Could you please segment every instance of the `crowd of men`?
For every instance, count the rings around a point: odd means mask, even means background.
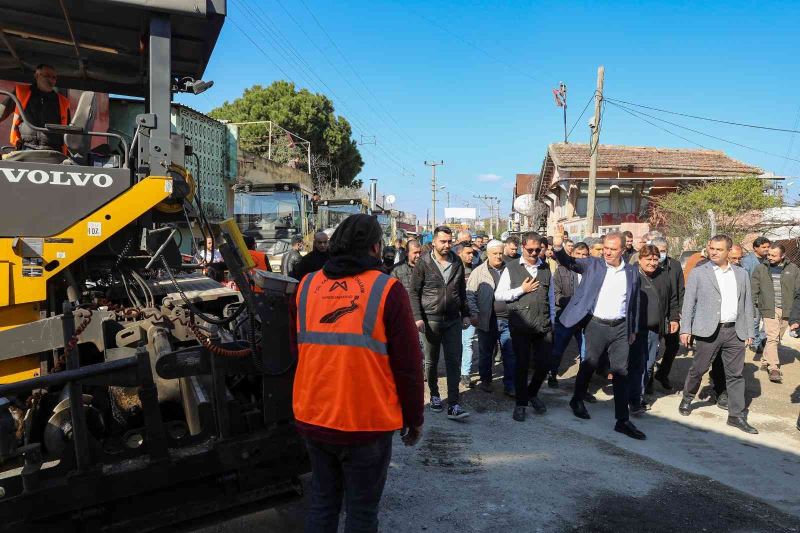
[[[298,356],[292,401],[298,431],[306,440],[313,473],[306,530],[336,532],[343,501],[347,508],[345,531],[377,531],[379,505],[390,463],[393,431],[400,430],[403,444],[413,447],[420,439],[424,417],[424,380],[430,392],[429,409],[456,421],[468,418],[459,394],[468,386],[492,392],[496,354],[503,362],[502,391],[513,400],[512,419],[524,423],[529,408],[541,415],[548,410],[539,393],[542,386],[557,387],[566,346],[574,339],[579,351],[579,365],[570,406],[576,418],[591,418],[587,405],[597,401],[589,391],[591,380],[612,381],[616,431],[635,439],[647,438],[630,417],[646,413],[655,382],[666,391],[674,390],[669,374],[681,343],[695,352],[683,385],[679,413],[690,415],[704,375],[709,372],[717,405],[728,410],[728,424],[750,434],[758,431],[748,423],[743,372],[747,344],[761,359],[770,382],[782,381],[777,350],[783,333],[800,325],[800,269],[786,259],[783,247],[759,238],[748,256],[725,235],[712,236],[704,250],[682,264],[668,254],[667,239],[653,231],[636,244],[631,234],[613,233],[585,242],[573,242],[564,234],[545,238],[532,231],[501,242],[438,226],[426,246],[415,240],[384,248],[381,228],[374,217],[352,214],[331,235],[315,234],[312,252],[300,258],[302,242],[293,243],[293,253],[283,261],[282,269],[301,280],[291,311],[291,346]],[[446,372],[446,397],[439,389],[438,369],[442,358]],[[472,382],[474,349],[477,353],[477,382]]]
[[[778,347],[787,329],[796,330],[800,324],[800,268],[786,259],[784,247],[759,236],[748,255],[726,235],[713,236],[703,251],[688,259],[685,272],[678,260],[669,255],[667,238],[656,230],[635,241],[631,232],[615,233],[575,243],[566,236],[543,237],[532,231],[500,242],[442,226],[435,229],[431,243],[424,246],[414,239],[383,250],[385,268],[407,288],[424,353],[425,374],[430,394],[429,408],[434,412],[446,411],[449,419],[460,420],[470,416],[460,401],[460,389],[477,386],[481,391],[492,392],[495,355],[503,361],[502,391],[514,400],[513,420],[525,421],[529,409],[540,415],[548,410],[538,393],[543,384],[556,388],[566,349],[573,338],[581,357],[570,406],[576,417],[591,418],[586,405],[597,400],[588,390],[592,378],[611,380],[614,398],[616,430],[638,440],[647,438],[629,419],[646,412],[656,383],[667,393],[675,390],[669,374],[682,344],[694,353],[692,366],[684,383],[680,414],[690,415],[695,394],[712,395],[718,406],[728,411],[728,424],[748,433],[758,432],[746,419],[743,370],[747,345],[771,382],[782,383]],[[444,359],[447,389],[444,401],[437,380],[440,357]],[[713,391],[698,391],[705,372],[709,372]],[[472,380],[472,362],[477,359],[477,381]]]

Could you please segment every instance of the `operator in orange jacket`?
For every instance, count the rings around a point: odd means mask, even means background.
[[[26,117],[31,120],[32,125],[23,123],[20,112],[16,107],[12,99],[7,97],[0,107],[0,121],[5,120],[14,111],[13,120],[9,142],[17,150],[29,149],[34,150],[54,150],[67,154],[63,134],[54,134],[35,131],[29,125],[43,127],[47,124],[56,124],[67,125],[70,120],[70,103],[67,97],[58,93],[55,89],[57,81],[57,74],[55,68],[46,64],[40,64],[34,72],[34,83],[30,85],[24,84],[17,84],[15,88],[15,94],[25,112]]]

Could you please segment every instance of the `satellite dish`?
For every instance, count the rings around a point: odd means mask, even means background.
[[[396,198],[394,195],[390,194],[391,195],[387,195],[384,200],[387,205],[391,205],[395,203],[396,202]]]
[[[524,194],[516,198],[513,203],[513,210],[516,212],[526,216],[535,216],[538,209],[538,203],[532,194]]]

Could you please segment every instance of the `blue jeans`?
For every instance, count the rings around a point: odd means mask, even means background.
[[[759,347],[766,339],[766,335],[764,330],[761,325],[762,316],[759,310],[756,308],[754,311],[754,339],[752,345],[754,349]]]
[[[378,509],[387,476],[392,447],[392,431],[374,440],[363,444],[347,445],[334,445],[306,439],[306,443],[312,470],[310,506],[306,515],[305,532],[335,533],[338,529],[339,517],[343,498],[346,506],[345,532],[378,531]]]
[[[461,372],[461,376],[469,376],[471,372],[472,361],[473,357],[473,343],[476,338],[476,329],[474,326],[470,326],[462,331],[462,349]]]
[[[574,337],[576,341],[582,360],[584,359],[585,352],[583,340],[583,331],[581,327],[568,328],[562,324],[557,317],[554,322],[553,344],[551,372],[557,373],[561,364],[565,350],[569,344],[570,338]]]
[[[635,405],[642,401],[644,388],[649,376],[652,372],[658,355],[659,345],[659,334],[649,330],[637,332],[634,343],[631,345],[629,353],[628,383],[629,391],[629,403]]]
[[[478,329],[479,353],[479,372],[481,381],[488,382],[492,381],[492,370],[494,351],[496,345],[499,341],[504,370],[503,371],[503,385],[506,390],[514,390],[514,384],[516,361],[512,346],[508,320],[504,319],[497,319],[491,326],[489,332]]]

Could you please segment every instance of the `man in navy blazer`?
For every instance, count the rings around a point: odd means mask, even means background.
[[[629,347],[634,341],[639,323],[638,318],[639,277],[635,266],[624,261],[625,237],[617,232],[605,235],[602,257],[596,258],[575,259],[562,250],[562,236],[554,237],[555,258],[563,266],[582,275],[582,280],[569,303],[558,318],[565,327],[572,328],[585,323],[585,355],[576,378],[574,395],[569,403],[576,417],[586,419],[591,418],[584,403],[590,380],[603,354],[608,354],[613,380],[616,424],[614,430],[639,440],[647,438],[629,419],[627,384]]]

